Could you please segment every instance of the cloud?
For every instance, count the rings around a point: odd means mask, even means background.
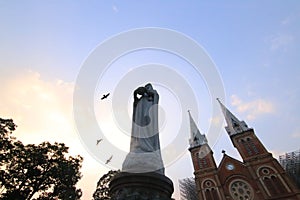
[[[231,98],[231,104],[236,108],[239,113],[246,113],[248,121],[249,120],[253,120],[257,118],[259,116],[264,114],[273,113],[275,110],[275,108],[273,104],[269,101],[261,99],[257,99],[249,102],[244,102],[236,95],[232,95]]]
[[[217,115],[219,116],[212,117],[209,119],[209,123],[213,124],[211,125],[213,126],[217,126],[217,128],[220,124],[221,123],[225,120],[224,119],[222,115]]]
[[[93,190],[95,191],[97,181],[102,175],[108,171],[107,168],[96,162],[86,151],[81,144],[74,126],[72,110],[73,99],[74,83],[61,80],[46,81],[42,79],[39,73],[28,70],[14,75],[5,77],[2,73],[0,88],[1,92],[0,95],[1,100],[0,105],[0,118],[12,118],[18,126],[16,131],[12,134],[25,144],[32,143],[38,144],[44,141],[48,141],[52,143],[57,142],[62,142],[70,147],[69,151],[71,155],[80,155],[84,157],[82,172],[83,176],[78,185],[83,191],[83,199],[91,199]]]
[[[120,10],[116,7],[118,6],[113,5],[112,8],[115,13],[118,13],[119,11]]]
[[[292,138],[300,138],[300,128],[298,128],[292,133],[291,137],[292,135]]]
[[[277,34],[279,35],[275,35],[271,36],[269,40],[270,44],[270,50],[273,51],[280,50],[286,51],[289,45],[293,42],[294,38],[292,35],[288,34]]]
[[[1,113],[1,117],[13,118],[16,123],[19,127],[16,132],[17,136],[25,143],[38,143],[47,140],[51,141],[54,139],[62,142],[74,134],[72,118],[72,97],[74,85],[73,83],[68,83],[61,80],[57,80],[50,82],[48,82],[41,80],[40,74],[32,71],[26,71],[26,72],[4,79],[0,87],[2,92],[0,93],[1,101],[0,107]]]
[[[284,155],[285,155],[286,152],[275,150],[270,150],[270,152],[271,152],[273,157],[277,159],[279,159],[279,156]]]
[[[286,18],[280,21],[281,26],[282,25],[286,25],[290,24],[291,20],[291,18],[289,17]]]

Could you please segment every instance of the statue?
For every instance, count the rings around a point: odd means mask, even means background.
[[[164,175],[164,168],[161,156],[159,139],[158,118],[158,104],[159,96],[156,90],[154,90],[152,86],[149,82],[145,87],[141,87],[137,88],[134,92],[133,114],[132,123],[131,140],[130,147],[130,151],[123,163],[122,170],[123,171],[139,173],[148,172],[156,172]]]
[[[132,126],[132,135],[130,151],[138,153],[141,152],[152,152],[160,149],[158,134],[158,103],[159,97],[157,92],[153,89],[151,84],[148,84],[144,87],[140,87],[134,91],[134,98]],[[138,96],[139,95],[142,97],[138,98]]]
[[[130,151],[127,155],[123,163],[121,172],[112,179],[109,187],[112,200],[133,200],[137,199],[152,200],[172,200],[171,196],[174,190],[172,181],[164,175],[164,168],[160,150],[158,122],[158,104],[159,96],[150,83],[144,86],[146,87],[140,87],[135,90],[133,94],[134,98],[133,108],[131,136]]]

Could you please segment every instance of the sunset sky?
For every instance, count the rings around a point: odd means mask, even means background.
[[[0,92],[0,118],[13,118],[18,127],[14,133],[18,139],[25,143],[39,143],[45,141],[66,143],[70,148],[70,155],[83,155],[82,180],[77,184],[83,191],[83,200],[90,200],[95,189],[98,179],[110,169],[117,169],[121,167],[123,153],[129,149],[133,90],[145,83],[152,82],[160,97],[161,148],[166,150],[165,162],[166,166],[166,175],[171,178],[175,186],[174,198],[179,199],[178,179],[193,176],[193,170],[188,148],[189,127],[187,109],[190,109],[201,132],[207,134],[217,162],[221,161],[223,148],[229,156],[240,159],[224,128],[214,133],[209,132],[210,126],[222,123],[222,115],[213,116],[213,106],[216,102],[212,88],[219,84],[218,77],[224,90],[220,92],[222,102],[241,120],[253,127],[258,137],[276,159],[280,155],[300,148],[300,58],[300,1],[279,1],[274,0],[244,2],[238,1],[155,1],[16,1],[0,1]],[[88,82],[95,76],[96,84],[87,84],[86,88],[92,91],[93,99],[85,106],[91,109],[81,115],[81,107],[76,104],[76,91],[83,89],[78,82],[88,62],[94,54],[100,61],[106,58],[104,54],[97,54],[97,50],[107,41],[131,30],[140,30],[149,27],[154,27],[172,31],[185,36],[199,45],[214,64],[210,75],[217,81],[210,84],[204,70],[207,65],[197,71],[188,60],[164,50],[143,48],[120,56],[111,62],[102,73],[96,71],[104,66],[96,66],[84,80]],[[113,53],[135,42],[135,37],[130,40],[123,40],[115,46],[108,44],[107,53]],[[103,137],[109,142],[96,146],[96,139]],[[99,101],[103,93],[112,93],[105,101]],[[111,164],[105,165],[104,160],[114,154]],[[77,119],[86,126],[86,131],[79,127]],[[90,131],[92,126],[97,126],[100,131]],[[91,117],[95,116],[96,122],[92,124]],[[197,52],[187,52],[197,57]],[[84,93],[79,93],[80,98],[85,98]],[[175,138],[179,138],[180,144],[175,143]],[[214,69],[217,73],[212,75]]]

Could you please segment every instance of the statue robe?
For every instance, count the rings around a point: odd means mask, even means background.
[[[152,152],[160,149],[158,131],[158,103],[159,97],[156,91],[152,90],[150,95],[146,93],[139,99],[134,102],[133,114],[132,127],[132,135],[130,151],[135,152]]]

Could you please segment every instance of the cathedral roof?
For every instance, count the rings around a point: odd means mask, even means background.
[[[223,168],[227,168],[228,164],[232,164],[233,166],[233,167],[237,165],[242,166],[244,166],[244,163],[228,155],[224,152],[223,155],[223,157],[218,167],[218,170],[221,170]]]
[[[238,178],[236,177],[245,178],[250,178],[249,172],[247,168],[244,163],[224,153],[223,157],[217,169],[221,184],[223,184],[231,178]]]

